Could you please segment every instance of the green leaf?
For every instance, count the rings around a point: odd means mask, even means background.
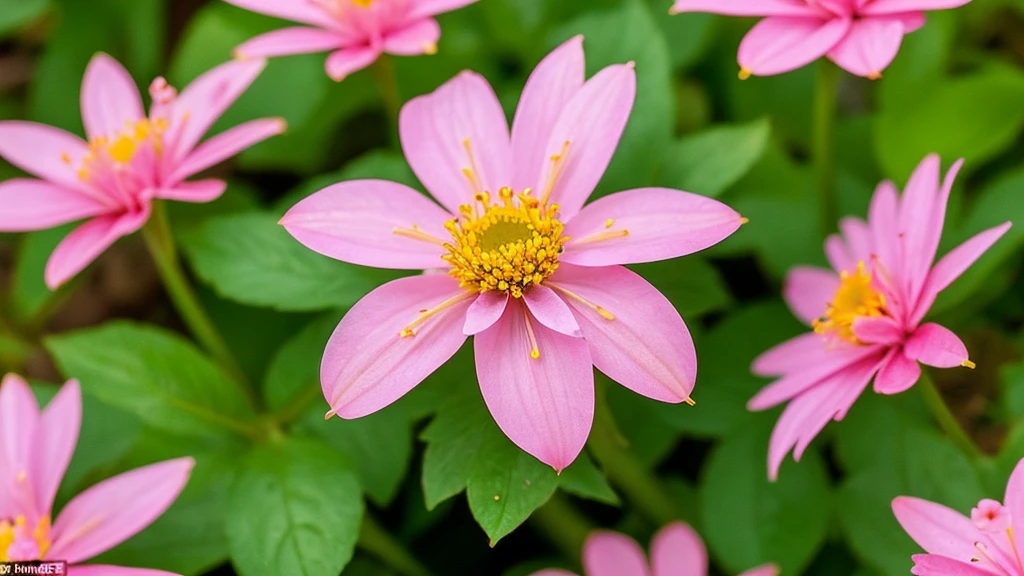
[[[78,378],[84,390],[111,405],[134,414],[143,422],[153,427],[184,436],[224,435],[226,431],[242,431],[256,418],[245,397],[227,376],[189,343],[178,336],[154,327],[126,322],[110,322],[99,328],[84,330],[48,338],[45,343],[63,373]]]
[[[312,322],[282,346],[275,355],[267,370],[262,391],[267,408],[275,412],[293,408],[296,402],[310,397],[314,400],[318,399],[321,392],[319,373],[320,363],[326,343],[339,321],[339,314],[329,313]]]
[[[226,534],[233,564],[242,576],[263,576],[267,574],[284,574],[300,576],[336,576],[352,558],[364,511],[358,479],[350,467],[337,452],[319,441],[304,439],[290,439],[285,441],[259,446],[249,455],[230,489],[226,513]]]
[[[480,408],[481,400],[463,391],[450,398],[423,432],[422,439],[428,444],[424,456],[422,481],[427,508],[432,509],[445,500],[463,491],[475,457],[487,436],[493,436],[495,426],[486,410]]]
[[[49,6],[49,0],[0,0],[0,37],[29,23],[43,14]]]
[[[621,502],[618,496],[609,484],[606,477],[597,467],[589,455],[585,451],[568,467],[562,473],[559,477],[559,487],[563,490],[576,496],[593,500],[611,505],[619,505]]]
[[[24,321],[29,321],[35,318],[56,295],[45,284],[44,275],[45,267],[50,255],[64,237],[74,229],[74,225],[71,224],[55,228],[24,234],[18,253],[18,257],[11,286],[11,301],[13,314]]]
[[[1001,371],[1002,391],[1002,396],[1004,409],[1009,416],[1014,419],[1024,418],[1024,363],[1017,363],[1004,366]]]
[[[694,65],[708,48],[716,30],[720,18],[712,14],[700,13],[688,13],[680,15],[671,15],[666,7],[667,3],[660,0],[648,0],[650,8],[667,41],[672,64],[675,69],[685,69]]]
[[[718,271],[701,256],[692,255],[687,257],[629,266],[636,272],[662,292],[686,320],[728,308],[732,303],[728,287]]]
[[[728,438],[715,448],[702,474],[701,489],[701,510],[705,540],[712,551],[733,573],[769,562],[775,562],[785,574],[799,574],[810,562],[826,538],[831,506],[831,497],[824,465],[816,450],[809,450],[798,464],[790,462],[783,466],[778,481],[768,481],[765,465],[768,438],[774,418],[759,417],[757,423]]]
[[[397,277],[396,273],[342,263],[313,252],[291,237],[274,216],[264,213],[246,213],[213,218],[182,238],[182,244],[197,274],[212,286],[223,297],[249,305],[267,307],[285,311],[310,311],[351,306],[363,296],[383,282]]]
[[[765,118],[748,124],[716,127],[699,133],[688,135],[672,145],[668,153],[661,181],[664,186],[696,193],[711,197],[716,197],[747,174],[762,157],[769,141],[770,125]]]

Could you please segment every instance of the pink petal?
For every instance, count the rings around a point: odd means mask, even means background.
[[[539,63],[530,76],[520,97],[511,132],[512,162],[512,186],[514,190],[540,189],[542,185],[541,171],[547,159],[544,149],[551,137],[551,131],[563,109],[584,84],[585,76],[583,44],[583,36],[575,36],[556,48]]]
[[[600,180],[613,156],[628,120],[636,94],[636,75],[633,63],[606,67],[584,84],[564,107],[553,128],[548,142],[544,148],[543,163],[537,196],[560,206],[563,221],[570,221],[581,208]]]
[[[892,345],[902,341],[904,335],[903,326],[890,317],[886,316],[868,317],[862,316],[855,319],[852,328],[854,334],[859,341],[866,344],[873,344]]]
[[[325,61],[325,69],[328,76],[336,82],[340,82],[350,75],[371,65],[381,54],[381,48],[376,46],[356,47],[346,48],[332,52]]]
[[[881,368],[876,376],[873,388],[875,392],[888,395],[899,394],[909,389],[919,380],[922,371],[918,362],[906,357],[902,349],[898,348],[892,351],[888,360]]]
[[[929,553],[958,558],[969,558],[977,553],[974,542],[984,541],[984,536],[973,524],[970,519],[956,511],[942,505],[917,498],[904,496],[893,499],[892,508],[897,520],[912,539]]]
[[[587,576],[650,576],[646,556],[643,550],[632,538],[615,532],[600,530],[591,533],[585,543],[583,551],[583,565]]]
[[[64,507],[53,526],[54,543],[47,556],[77,563],[92,558],[126,540],[151,524],[173,503],[187,483],[195,463],[192,458],[181,458],[150,465],[127,472],[99,483],[74,498]]]
[[[669,12],[674,14],[689,12],[702,12],[733,16],[747,16],[751,17],[766,16],[813,16],[821,13],[802,0],[677,0]]]
[[[789,271],[786,277],[783,288],[783,295],[793,314],[807,325],[811,325],[814,320],[821,317],[825,313],[828,303],[831,302],[840,284],[840,279],[835,273],[821,268],[798,266]]]
[[[898,232],[901,239],[904,252],[902,270],[893,271],[902,283],[903,288],[913,299],[922,285],[935,257],[934,251],[929,251],[927,247],[935,226],[941,234],[945,212],[945,199],[940,199],[940,158],[933,154],[925,158],[917,167],[907,183],[901,202]],[[942,210],[936,214],[936,201],[942,206]]]
[[[454,214],[458,214],[458,206],[471,203],[474,193],[486,191],[493,193],[510,184],[511,156],[507,122],[500,104],[487,81],[478,74],[466,71],[440,87],[435,92],[413,99],[404,106],[400,115],[400,131],[403,150],[411,167],[428,191]],[[464,170],[471,170],[475,186],[465,174]]]
[[[967,4],[971,0],[873,0],[860,9],[860,14],[866,15],[892,14],[915,11],[921,11],[940,10],[956,8]]]
[[[892,14],[890,17],[900,20],[904,28],[904,33],[909,34],[916,31],[924,26],[926,22],[926,16],[924,12],[914,11],[916,12],[911,12]]]
[[[442,225],[453,217],[422,194],[401,184],[380,180],[355,180],[332,185],[300,201],[282,218],[281,223],[296,239],[307,247],[326,256],[351,263],[384,268],[421,270],[446,266],[440,255],[446,252],[442,245],[451,236]]]
[[[391,54],[406,56],[413,56],[423,54],[431,54],[436,51],[436,47],[441,35],[441,29],[439,23],[434,18],[422,18],[396,30],[391,31],[385,36],[383,47],[384,51]]]
[[[284,133],[287,126],[284,120],[279,118],[266,118],[251,121],[238,125],[207,140],[193,151],[176,167],[168,178],[168,183],[176,183],[232,157],[246,149],[273,136]]]
[[[45,281],[50,290],[55,290],[80,272],[117,240],[140,229],[148,219],[151,207],[147,201],[140,212],[108,215],[97,217],[81,225],[64,238],[50,256],[45,269]]]
[[[90,139],[105,136],[111,136],[123,131],[146,116],[138,89],[132,77],[122,65],[106,54],[99,53],[92,58],[85,72],[81,90],[81,102],[82,118],[86,134]]]
[[[455,10],[474,3],[479,0],[412,0],[410,3],[410,18],[416,18],[435,15]]]
[[[999,573],[978,567],[978,566],[956,560],[944,556],[932,555],[913,555],[912,559],[915,563],[910,572],[916,576],[992,576]]]
[[[746,571],[738,576],[778,576],[782,572],[775,564],[769,564]]]
[[[824,55],[841,41],[850,28],[851,20],[843,18],[831,18],[772,16],[757,23],[740,43],[738,58],[740,66],[756,75],[772,75],[787,72],[804,66]]]
[[[754,360],[751,369],[754,374],[761,376],[780,376],[808,365],[808,358],[813,358],[822,354],[828,346],[827,341],[820,335],[814,332],[807,332],[784,342],[763,353]]]
[[[475,336],[474,343],[477,375],[486,405],[501,430],[519,447],[559,472],[573,462],[583,448],[589,433],[594,413],[594,386],[591,357],[587,344],[583,339],[569,337],[550,330],[528,315],[525,305],[513,299],[509,304],[503,317],[491,328]],[[539,357],[533,358],[530,328],[535,336]]]
[[[234,52],[236,58],[243,59],[284,56],[290,55],[315,53],[339,49],[343,44],[343,39],[338,33],[323,29],[303,27],[290,27],[275,30],[250,39],[236,48]]]
[[[35,451],[32,455],[33,463],[32,469],[35,475],[37,511],[51,511],[59,487],[76,447],[80,429],[82,414],[82,402],[79,382],[72,380],[65,384],[43,411],[36,433]]]
[[[843,217],[839,223],[839,228],[846,243],[849,255],[852,262],[849,269],[854,268],[858,262],[870,263],[871,257],[875,252],[872,243],[872,234],[867,223],[858,218],[852,217]]]
[[[828,54],[829,58],[838,65],[854,75],[871,78],[879,78],[898,53],[905,31],[902,23],[899,19],[878,17],[854,21],[848,33]]]
[[[455,280],[444,274],[431,274],[398,279],[376,289],[359,301],[344,317],[327,344],[320,371],[323,390],[333,412],[346,419],[358,418],[377,411],[399,399],[455,354],[466,339],[461,328],[473,295],[459,288]],[[410,326],[426,311],[443,305],[447,306],[413,328],[414,335],[402,336],[403,331]]]
[[[4,207],[0,213],[0,231],[9,232],[20,232],[46,229],[108,212],[111,208],[82,192],[72,190],[43,181],[17,178],[0,182],[0,206]]]
[[[567,303],[551,289],[543,285],[534,285],[523,294],[523,300],[533,317],[537,319],[541,324],[559,333],[576,338],[583,337],[580,327]]]
[[[173,573],[152,569],[134,568],[103,565],[78,565],[76,566],[69,566],[67,572],[68,576],[178,576]]]
[[[0,384],[0,512],[4,512],[6,518],[25,513],[25,507],[35,507],[36,501],[31,496],[45,484],[44,479],[35,477],[31,469],[39,418],[39,407],[27,382],[17,375],[7,374]],[[32,510],[31,516],[37,518],[46,514],[49,510]]]
[[[571,572],[565,570],[557,569],[544,569],[533,573],[529,576],[578,576]]]
[[[191,182],[180,182],[172,188],[159,189],[155,191],[155,197],[168,200],[196,203],[206,203],[217,199],[225,192],[227,185],[226,181],[215,179],[207,179]]]
[[[917,328],[905,345],[905,352],[907,357],[918,361],[927,365],[942,368],[960,367],[969,357],[967,349],[959,337],[946,328],[934,323],[927,323]]]
[[[723,203],[697,194],[662,188],[643,188],[605,196],[586,206],[568,222],[565,232],[571,239],[560,259],[565,262],[587,266],[603,266],[657,261],[691,254],[717,244],[737,230],[743,221],[740,215]]]
[[[879,346],[859,346],[836,343],[827,343],[817,349],[809,348],[800,366],[762,389],[747,403],[747,409],[755,411],[766,410],[793,398],[820,385],[827,385],[828,381],[839,377],[866,359],[883,357],[885,349]],[[793,358],[795,364],[799,359]]]
[[[1016,522],[1020,522],[1018,519],[1024,518],[1024,460],[1020,460],[1016,465],[1007,484],[1005,493],[1004,504],[1009,510],[1011,516]]]
[[[278,18],[307,24],[324,28],[331,28],[337,25],[336,20],[325,10],[314,3],[303,0],[224,0],[229,3],[244,9]]]
[[[680,522],[674,522],[664,527],[654,536],[651,546],[651,561],[653,576],[707,576],[708,568],[707,550],[701,538],[690,526]]]
[[[898,240],[899,193],[895,185],[890,181],[883,181],[876,189],[871,201],[868,214],[868,225],[871,245],[883,265],[889,270],[896,270],[901,264]]]
[[[839,234],[831,234],[826,239],[824,246],[825,255],[831,267],[837,272],[853,269],[857,263],[853,258],[843,237]]]
[[[591,268],[562,264],[548,282],[574,311],[596,367],[615,381],[639,394],[664,402],[679,403],[690,397],[697,374],[696,354],[690,334],[680,315],[664,296],[640,276],[623,267]]]
[[[508,294],[495,291],[488,291],[479,295],[468,308],[463,329],[464,334],[468,336],[477,334],[493,326],[503,315],[510,297]]]
[[[67,186],[73,189],[82,189],[85,185],[76,174],[82,160],[88,153],[86,143],[76,136],[56,128],[36,123],[20,121],[1,121],[0,126],[0,156],[12,164],[29,173],[49,181]]]

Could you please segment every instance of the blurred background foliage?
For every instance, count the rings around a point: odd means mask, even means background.
[[[703,533],[720,573],[732,573],[772,560],[787,574],[882,576],[907,574],[915,546],[896,524],[888,504],[895,495],[911,494],[967,510],[983,496],[1001,498],[1005,479],[1024,451],[1024,282],[1024,0],[976,0],[962,9],[929,15],[927,27],[907,37],[897,60],[877,83],[845,75],[842,81],[838,138],[841,213],[863,216],[874,185],[888,177],[902,185],[914,166],[929,152],[967,160],[947,217],[943,250],[996,223],[1012,219],[1017,226],[939,300],[932,316],[964,336],[979,369],[936,373],[943,395],[988,456],[974,462],[942,437],[915,390],[893,398],[865,394],[843,423],[829,426],[799,464],[787,461],[776,484],[766,481],[767,437],[779,411],[749,414],[744,404],[765,382],[747,371],[752,357],[801,329],[777,296],[786,270],[796,264],[824,264],[813,177],[807,163],[815,66],[777,77],[736,80],[735,47],[753,21],[701,15],[668,16],[668,0],[486,0],[441,17],[443,37],[436,56],[394,59],[403,100],[431,91],[464,68],[480,71],[491,81],[510,115],[529,71],[554,45],[584,33],[589,74],[610,63],[635,60],[640,89],[629,127],[597,194],[650,185],[669,186],[720,198],[752,221],[726,242],[698,256],[635,267],[675,303],[693,330],[701,365],[694,407],[662,405],[598,380],[631,455],[670,487],[674,509]],[[525,574],[538,567],[575,563],[564,507],[573,506],[590,522],[629,532],[644,542],[665,518],[620,494],[587,453],[560,477],[511,445],[489,419],[476,388],[471,350],[464,350],[407,398],[364,420],[326,422],[316,374],[324,342],[347,306],[394,274],[334,262],[302,248],[275,223],[286,208],[323,186],[343,179],[381,177],[419,186],[406,164],[370,72],[359,72],[337,85],[324,76],[322,54],[276,59],[213,131],[257,117],[283,116],[290,130],[212,171],[229,180],[229,193],[209,205],[173,205],[176,237],[212,313],[260,393],[267,412],[255,415],[218,369],[185,339],[138,238],[124,240],[78,280],[53,295],[42,284],[44,260],[67,229],[0,237],[0,371],[16,370],[34,378],[44,398],[64,376],[78,377],[86,390],[83,434],[59,501],[115,471],[187,453],[200,462],[183,497],[154,526],[100,558],[111,563],[157,567],[187,574],[393,574],[396,554],[372,534],[386,530],[436,575]],[[32,119],[82,134],[77,95],[85,64],[99,50],[122,60],[142,87],[159,74],[179,87],[229,57],[234,45],[283,23],[211,0],[0,0],[0,119]],[[283,425],[287,438],[254,443],[269,420]],[[0,161],[0,180],[18,173]]]

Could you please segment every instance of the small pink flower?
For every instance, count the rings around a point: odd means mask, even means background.
[[[681,522],[676,522],[663,527],[652,539],[650,564],[642,548],[630,537],[612,531],[596,531],[590,534],[583,546],[583,563],[585,576],[708,576],[708,560],[706,548],[699,535],[689,526]],[[780,573],[776,566],[769,564],[745,572],[739,576],[776,576]],[[576,576],[565,570],[547,569],[536,572],[531,576]]]
[[[671,13],[704,12],[733,16],[766,17],[749,32],[740,45],[738,59],[741,68],[740,77],[745,79],[751,75],[774,75],[797,69],[825,56],[852,74],[877,79],[896,56],[904,35],[915,31],[925,24],[925,10],[951,9],[967,4],[971,0],[676,0]]]
[[[0,232],[18,232],[45,229],[81,219],[90,219],[67,236],[51,255],[45,271],[46,283],[53,290],[77,274],[119,238],[139,230],[148,219],[153,198],[205,203],[222,195],[227,183],[213,178],[186,183],[185,179],[234,155],[248,147],[284,130],[282,119],[254,120],[226,131],[196,146],[215,120],[241,95],[263,69],[263,61],[227,63],[197,78],[180,96],[160,77],[150,87],[153,103],[147,117],[139,92],[127,71],[107,54],[97,54],[91,61],[84,76],[81,94],[82,117],[88,142],[57,128],[25,121],[0,121],[0,156],[41,180],[18,178],[0,183]]]
[[[927,554],[912,556],[915,564],[911,572],[918,576],[1024,576],[1024,550],[1015,521],[1024,518],[1024,460],[1020,460],[1007,485],[1004,506],[993,500],[983,500],[972,510],[971,519],[943,505],[912,497],[903,496],[893,499],[892,508],[898,521],[915,542],[926,550]]]
[[[352,419],[375,412],[401,397],[447,360],[474,334],[476,370],[484,400],[502,431],[521,448],[560,471],[576,458],[588,436],[594,413],[593,365],[634,392],[674,404],[688,400],[697,374],[693,343],[680,315],[660,292],[621,264],[661,260],[695,252],[721,241],[741,226],[741,216],[721,203],[695,194],[659,188],[646,188],[610,195],[583,206],[612,158],[632,107],[636,86],[633,64],[609,66],[585,83],[582,38],[577,36],[554,51],[535,69],[522,95],[511,132],[498,99],[484,78],[466,71],[431,94],[409,101],[400,116],[401,139],[408,163],[439,204],[405,185],[373,179],[335,184],[300,202],[280,221],[293,236],[312,250],[349,263],[393,269],[442,270],[389,282],[367,295],[346,315],[328,343],[321,368],[322,387],[333,414]]]
[[[307,26],[284,28],[256,37],[239,46],[235,52],[237,58],[270,57],[331,51],[325,65],[328,76],[337,81],[368,66],[384,53],[405,56],[435,53],[441,30],[434,16],[472,4],[478,0],[224,0],[229,3],[251,11],[301,23]]]
[[[769,350],[754,361],[752,371],[761,376],[781,377],[750,400],[748,409],[764,410],[791,399],[772,433],[769,455],[769,476],[774,479],[786,454],[795,447],[794,457],[798,460],[809,444],[831,419],[841,420],[873,378],[875,392],[894,395],[913,387],[922,373],[919,363],[942,368],[974,366],[963,343],[954,333],[936,323],[920,323],[939,294],[964,272],[1011,227],[1009,222],[982,232],[955,249],[934,264],[950,192],[962,162],[957,162],[940,183],[940,159],[934,155],[925,158],[911,177],[902,198],[891,181],[880,184],[872,199],[867,222],[849,217],[840,222],[841,235],[829,236],[824,249],[834,271],[808,267],[794,268],[786,278],[783,295],[795,315],[815,329]]]
[[[194,462],[190,457],[162,462],[127,472],[99,483],[72,499],[63,509],[51,526],[54,499],[77,442],[81,420],[81,396],[77,381],[68,382],[41,413],[27,382],[12,374],[5,377],[0,385],[0,562],[44,560],[65,561],[70,565],[69,576],[169,576],[165,571],[79,564],[121,543],[151,524],[172,504],[188,481]]]

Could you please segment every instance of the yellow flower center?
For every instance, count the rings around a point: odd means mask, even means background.
[[[18,515],[13,523],[8,520],[0,520],[0,562],[38,560],[44,558],[51,545],[50,533],[51,523],[49,517],[42,517],[34,527],[29,526],[24,515]]]
[[[476,204],[463,206],[459,209],[464,219],[447,222],[446,227],[452,236],[452,242],[443,244],[448,253],[441,257],[453,266],[449,274],[459,281],[461,287],[471,292],[481,293],[490,290],[506,292],[518,299],[529,286],[539,284],[557,270],[559,254],[569,238],[562,235],[565,226],[558,220],[558,205],[547,206],[531,196],[529,190],[517,195],[508,187],[499,190],[500,203],[491,204],[489,193],[476,194]]]
[[[89,152],[84,158],[78,172],[79,178],[84,181],[89,180],[97,166],[101,164],[112,164],[116,166],[122,166],[131,162],[139,151],[147,144],[151,144],[158,155],[161,151],[162,145],[162,135],[167,127],[166,119],[151,120],[147,118],[127,125],[125,130],[110,137],[102,136],[91,139],[89,143]],[[63,158],[64,162],[70,164],[72,159],[66,153]]]
[[[871,286],[872,276],[866,270],[864,262],[860,260],[854,272],[844,271],[840,273],[841,282],[831,301],[827,306],[824,315],[813,322],[815,332],[827,336],[837,337],[855,344],[860,344],[853,331],[853,324],[857,317],[876,317],[886,314],[884,295]]]
[[[374,2],[374,0],[352,0],[354,4],[362,8],[369,8]]]

